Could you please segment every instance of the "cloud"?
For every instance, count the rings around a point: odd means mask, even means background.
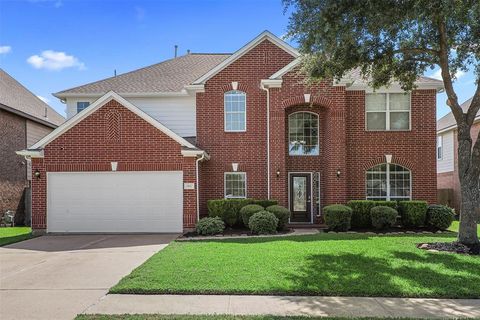
[[[42,96],[38,95],[37,94],[37,98],[38,98],[44,102],[48,104],[50,101],[50,100]]]
[[[46,50],[39,55],[34,55],[28,58],[27,62],[35,68],[38,69],[42,69],[58,71],[67,68],[72,68],[70,67],[78,68],[78,70],[84,70],[85,66],[83,62],[79,61],[77,58],[72,55],[68,55],[64,52],[50,50]]]
[[[10,52],[11,52],[11,47],[9,46],[0,46],[0,54],[6,54]]]
[[[441,71],[441,69],[439,69],[431,75],[430,76],[430,77],[438,80],[442,80]],[[467,74],[465,72],[461,70],[457,70],[456,74],[455,72],[455,77],[457,80]]]

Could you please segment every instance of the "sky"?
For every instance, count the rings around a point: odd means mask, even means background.
[[[112,76],[115,69],[118,74],[163,61],[174,56],[174,44],[179,46],[179,55],[184,55],[188,49],[194,52],[234,52],[263,31],[268,30],[280,37],[287,32],[289,11],[285,14],[280,0],[155,0],[137,1],[131,0],[0,0],[0,67],[64,116],[65,106],[52,93]],[[459,73],[455,87],[460,103],[473,96],[475,88],[474,77],[472,71]],[[447,113],[445,92],[437,95],[437,118]],[[439,69],[426,72],[427,76],[440,77]]]

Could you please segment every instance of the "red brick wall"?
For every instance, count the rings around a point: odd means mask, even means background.
[[[260,81],[267,78],[293,60],[292,56],[266,39],[205,83],[205,93],[197,93],[197,145],[209,153],[212,159],[201,164],[200,189],[200,196],[201,212],[206,215],[206,199],[224,198],[224,172],[232,171],[231,163],[239,163],[239,171],[247,172],[247,196],[254,198],[267,198],[267,186],[266,171],[267,167],[266,154],[266,92],[260,88]],[[224,93],[233,89],[230,83],[234,81],[239,83],[239,90],[246,92],[247,116],[247,132],[224,132]]]
[[[111,161],[119,162],[117,171],[155,171],[184,170],[184,182],[195,182],[195,158],[186,158],[181,155],[181,147],[178,143],[150,124],[117,102],[112,100],[53,141],[44,148],[44,159],[34,159],[32,165],[32,172],[41,171],[41,178],[32,178],[32,228],[37,229],[46,229],[46,172],[111,171]],[[196,197],[195,190],[184,190],[184,228],[194,227],[196,215]],[[112,126],[112,113],[116,119]]]

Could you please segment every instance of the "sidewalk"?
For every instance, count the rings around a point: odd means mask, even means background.
[[[480,317],[480,300],[474,299],[431,299],[397,298],[345,297],[286,296],[253,296],[231,295],[125,295],[107,295],[95,304],[86,309],[83,313],[92,314],[217,314],[250,315],[266,314],[273,315],[334,316],[353,317],[399,317],[434,318]]]

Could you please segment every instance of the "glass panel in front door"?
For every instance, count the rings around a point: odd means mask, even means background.
[[[293,177],[293,211],[300,212],[304,211],[303,212],[307,211],[307,177]]]

